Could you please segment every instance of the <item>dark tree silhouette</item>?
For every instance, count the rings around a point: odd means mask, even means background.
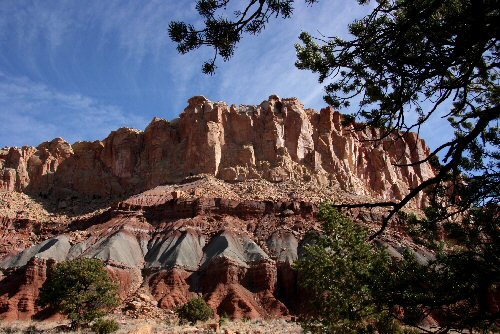
[[[414,165],[441,157],[443,164],[436,176],[418,185],[401,201],[378,203],[392,208],[375,237],[384,231],[392,217],[420,192],[444,187],[453,191],[445,195],[459,213],[473,205],[498,205],[499,154],[498,122],[500,111],[499,67],[500,1],[438,0],[380,0],[371,13],[349,25],[351,37],[348,41],[338,37],[313,37],[305,32],[300,35],[301,44],[296,45],[298,57],[296,67],[319,73],[319,81],[332,80],[325,87],[325,101],[336,107],[348,107],[356,96],[360,99],[354,115],[384,129],[382,138],[403,131],[418,131],[440,107],[445,107],[447,102],[454,102],[446,116],[456,131],[454,139],[441,145],[426,158]],[[203,46],[214,47],[214,58],[203,66],[204,73],[214,73],[217,55],[228,61],[233,55],[235,47],[244,34],[259,34],[270,20],[280,18],[288,19],[292,17],[294,0],[250,0],[242,2],[244,8],[235,12],[232,18],[223,16],[231,0],[198,0],[196,8],[204,20],[204,26],[200,29],[183,22],[170,22],[169,35],[178,45],[178,52],[185,53]],[[436,203],[443,203],[443,192],[434,191]],[[307,4],[313,5],[318,0],[306,0]],[[359,4],[368,4],[369,0],[358,0]]]
[[[280,17],[286,19],[292,17],[294,0],[257,0],[241,1],[243,7],[235,11],[233,17],[229,18],[223,15],[219,15],[219,11],[226,10],[231,1],[229,0],[200,0],[196,2],[196,9],[201,17],[204,19],[204,27],[200,29],[195,28],[193,25],[177,21],[170,22],[168,30],[170,38],[177,43],[177,50],[183,54],[199,48],[202,46],[211,46],[214,50],[214,55],[212,59],[204,63],[202,71],[207,74],[213,74],[217,67],[215,64],[218,56],[222,57],[225,62],[233,56],[237,44],[244,34],[256,35],[266,28],[267,23],[272,19]],[[306,3],[313,4],[319,0],[305,0]]]
[[[437,175],[417,185],[400,201],[373,203],[348,204],[336,203],[337,207],[381,206],[390,208],[380,227],[370,238],[378,237],[387,227],[392,218],[419,193],[427,192],[432,204],[425,219],[409,219],[423,230],[433,230],[427,236],[445,235],[445,240],[454,244],[435,261],[420,270],[427,274],[429,284],[424,287],[413,285],[412,291],[405,295],[390,294],[396,289],[381,290],[381,297],[408,310],[417,306],[421,310],[449,310],[449,316],[444,318],[442,332],[454,327],[488,329],[500,320],[500,313],[489,307],[488,296],[500,294],[500,262],[498,258],[499,236],[500,147],[499,129],[500,107],[500,0],[378,0],[369,14],[349,25],[350,38],[315,36],[303,32],[297,45],[297,68],[318,73],[320,83],[325,83],[325,101],[337,108],[352,107],[352,115],[370,125],[383,129],[381,137],[396,136],[428,126],[430,118],[442,111],[455,132],[453,139],[440,145],[424,159],[411,164],[417,166],[428,161],[437,166]],[[187,23],[171,22],[169,29],[170,37],[177,43],[179,52],[185,53],[203,46],[214,47],[215,57],[203,66],[204,73],[213,73],[218,54],[225,61],[233,56],[235,47],[245,33],[259,34],[271,19],[292,19],[294,0],[250,0],[237,2],[245,7],[231,18],[223,16],[231,1],[199,0],[196,8],[205,21],[204,27],[197,29]],[[411,266],[402,265],[398,272],[408,282],[416,282],[418,274],[411,272]],[[357,0],[360,5],[369,4],[370,0]],[[461,275],[460,269],[472,274]],[[304,1],[311,5],[318,1]],[[428,246],[436,243],[428,239]],[[403,166],[397,160],[394,165]]]

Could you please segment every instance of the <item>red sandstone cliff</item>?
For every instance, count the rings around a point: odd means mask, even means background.
[[[347,192],[375,196],[380,199],[400,199],[413,187],[434,173],[430,165],[426,163],[411,167],[394,167],[393,163],[406,164],[423,159],[430,151],[414,132],[399,137],[391,136],[377,143],[370,141],[381,136],[380,130],[368,127],[360,131],[353,131],[353,126],[342,126],[343,116],[329,107],[317,112],[306,108],[296,99],[282,99],[272,96],[258,106],[228,106],[222,102],[211,102],[203,97],[193,97],[179,119],[171,121],[155,118],[144,131],[123,128],[113,132],[103,141],[79,142],[71,145],[59,137],[36,147],[11,148],[0,151],[0,190],[17,191],[63,199],[69,196],[111,197],[140,192],[162,184],[179,182],[189,175],[205,173],[226,181],[240,181],[252,179],[264,179],[273,182],[288,180],[314,181],[327,185],[336,185]],[[415,203],[420,206],[422,198]]]
[[[211,102],[203,97],[193,97],[179,119],[170,122],[155,118],[144,132],[131,129],[118,129],[102,141],[70,144],[59,138],[36,147],[0,149],[0,253],[0,319],[26,319],[41,312],[35,302],[50,263],[78,257],[94,257],[104,260],[112,277],[121,284],[122,312],[138,314],[178,307],[197,294],[203,295],[218,314],[249,318],[286,316],[300,311],[302,295],[291,265],[301,254],[303,246],[307,243],[306,232],[319,226],[315,216],[318,202],[327,198],[337,201],[355,201],[399,199],[411,188],[435,173],[428,163],[410,167],[395,167],[393,163],[410,163],[423,159],[429,152],[424,142],[413,133],[387,138],[377,143],[370,141],[381,135],[379,130],[367,127],[360,132],[342,124],[342,115],[328,107],[318,112],[306,109],[297,99],[282,99],[272,96],[258,106],[232,106]],[[80,207],[107,199],[110,204],[119,196],[123,199],[107,208],[79,216]],[[395,237],[381,241],[393,256],[401,256],[403,238],[395,231]],[[380,213],[358,210],[351,213],[358,222],[371,223],[379,221]],[[433,255],[421,249],[417,256],[423,261]],[[413,205],[419,207],[426,205],[421,196]]]

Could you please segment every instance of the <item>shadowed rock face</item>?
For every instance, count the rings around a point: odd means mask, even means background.
[[[48,270],[55,262],[51,259],[47,260],[39,257],[33,257],[23,266],[19,268],[11,268],[5,277],[0,276],[0,319],[9,320],[28,320],[33,316],[39,314],[43,314],[43,310],[37,306],[36,301],[39,295],[39,291],[46,279]]]
[[[64,235],[62,235],[47,240],[30,248],[24,250],[18,254],[5,257],[0,263],[0,268],[5,269],[15,267],[21,267],[27,264],[32,258],[36,257],[42,259],[53,259],[59,262],[65,260],[68,256],[71,246],[68,237]]]
[[[69,196],[112,197],[141,192],[161,184],[178,182],[191,175],[206,173],[227,181],[242,181],[252,179],[263,179],[273,182],[288,180],[315,180],[326,185],[333,184],[347,191],[360,195],[375,195],[381,199],[399,199],[420,182],[434,175],[434,171],[428,163],[407,167],[395,167],[392,163],[407,164],[424,159],[429,152],[423,141],[414,133],[390,136],[375,145],[371,140],[381,136],[380,130],[369,127],[354,132],[353,125],[342,126],[343,116],[329,107],[318,112],[305,108],[296,98],[284,99],[273,96],[257,106],[229,106],[222,102],[212,102],[203,97],[193,97],[179,119],[170,122],[156,117],[144,131],[123,128],[113,132],[101,142],[80,142],[70,145],[59,137],[36,147],[11,148],[0,150],[0,190],[20,191],[63,199]],[[424,199],[419,197],[415,204],[422,207]]]
[[[145,268],[166,269],[178,266],[190,271],[196,271],[203,256],[203,248],[205,244],[205,236],[200,234],[199,231],[194,230],[186,231],[172,230],[171,233],[159,235],[149,240],[148,251],[145,258]]]

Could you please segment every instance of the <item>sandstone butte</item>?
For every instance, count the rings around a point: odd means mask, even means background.
[[[48,316],[35,303],[49,268],[57,262],[78,257],[94,257],[104,260],[112,278],[120,283],[121,306],[119,311],[134,317],[159,317],[197,295],[203,295],[216,312],[238,318],[288,317],[300,313],[304,298],[291,265],[301,254],[307,241],[306,232],[319,226],[315,216],[319,202],[328,199],[338,203],[399,200],[413,187],[436,173],[428,162],[399,168],[393,164],[410,164],[426,157],[430,151],[416,133],[394,135],[375,142],[382,132],[377,128],[343,125],[343,116],[329,107],[318,112],[305,108],[297,98],[281,99],[274,95],[257,106],[229,106],[222,102],[212,102],[201,96],[189,98],[189,104],[179,118],[172,121],[156,118],[142,131],[126,128],[113,131],[104,141],[68,143],[60,137],[35,147],[3,148],[0,153],[0,319],[19,320]],[[387,246],[392,256],[399,256],[407,241],[404,231],[393,227],[379,242]],[[350,212],[354,219],[375,228],[383,212],[357,209]],[[411,211],[425,208],[426,196],[420,196],[410,204]],[[426,261],[432,254],[412,245],[420,261]]]

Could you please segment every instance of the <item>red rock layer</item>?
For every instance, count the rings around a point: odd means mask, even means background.
[[[17,269],[13,269],[7,273],[6,277],[0,277],[0,318],[6,320],[27,320],[41,313],[42,309],[36,305],[36,301],[39,295],[39,291],[47,277],[47,269],[56,262],[49,260],[33,258],[24,267]]]
[[[296,99],[282,99],[272,96],[258,106],[229,106],[222,102],[212,102],[202,97],[193,97],[179,119],[170,122],[155,117],[145,131],[123,128],[113,132],[104,141],[80,142],[70,145],[59,137],[36,147],[11,148],[0,150],[0,190],[19,191],[62,199],[73,196],[111,197],[140,192],[161,184],[178,182],[190,175],[207,173],[227,181],[241,181],[251,179],[264,179],[274,182],[289,180],[312,180],[327,185],[335,185],[354,194],[371,195],[386,199],[400,199],[421,181],[435,174],[429,163],[406,167],[394,167],[394,163],[405,164],[418,161],[426,157],[429,151],[424,142],[413,132],[398,136],[394,135],[374,144],[371,140],[381,136],[380,130],[368,126],[357,132],[352,126],[342,126],[343,116],[329,107],[317,112],[306,108]],[[415,203],[421,207],[423,199],[419,198]]]
[[[148,291],[159,308],[174,309],[197,295],[203,295],[218,314],[225,314],[238,318],[263,318],[290,315],[293,310],[292,299],[297,297],[294,286],[296,282],[293,272],[280,269],[290,257],[295,259],[303,233],[291,229],[305,230],[313,225],[315,206],[309,203],[291,201],[279,203],[251,201],[238,202],[219,199],[201,198],[197,200],[172,199],[160,205],[144,206],[132,206],[125,201],[91,219],[60,227],[60,231],[53,231],[54,236],[21,252],[11,252],[0,257],[0,319],[24,319],[39,315],[41,310],[35,305],[39,290],[46,278],[48,263],[79,257],[93,257],[101,259],[107,263],[111,277],[120,284],[120,295],[123,300],[130,300],[138,290]],[[290,254],[285,258],[275,244],[286,245],[280,241],[282,237],[295,239],[295,244],[284,253]],[[25,225],[13,224],[19,227],[21,232]]]

